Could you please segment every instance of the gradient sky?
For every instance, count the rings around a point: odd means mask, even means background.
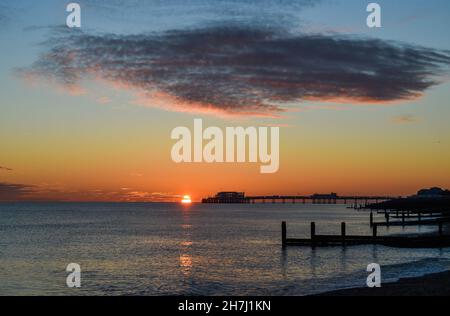
[[[82,29],[76,30],[65,28],[65,0],[21,1],[3,0],[0,8],[0,200],[53,200],[154,201],[179,199],[182,194],[189,194],[196,200],[222,190],[238,190],[253,194],[306,194],[318,192],[337,192],[341,194],[411,194],[423,187],[438,186],[450,188],[450,87],[449,80],[450,52],[450,2],[446,0],[419,0],[377,1],[382,7],[382,29],[369,29],[366,25],[366,7],[369,1],[356,0],[240,1],[178,0],[156,1],[82,0]],[[192,127],[194,118],[203,118],[205,126],[281,126],[280,169],[275,175],[259,174],[259,164],[174,164],[170,157],[172,129],[178,126]]]

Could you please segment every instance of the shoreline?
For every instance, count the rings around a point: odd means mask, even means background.
[[[382,284],[382,288],[366,288],[368,287],[344,289],[321,293],[313,296],[450,296],[450,270],[444,272],[428,274],[420,277],[403,278],[395,282]]]

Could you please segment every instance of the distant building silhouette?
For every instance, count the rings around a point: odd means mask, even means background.
[[[316,199],[336,199],[338,197],[337,193],[324,194],[320,194],[316,193],[311,196],[311,198]]]
[[[205,199],[202,200],[203,203],[211,203],[230,204],[241,204],[246,203],[245,193],[243,192],[219,192],[213,197],[209,197]]]
[[[432,187],[434,188],[422,189],[417,192],[417,196],[420,197],[441,197],[450,196],[450,192],[449,190],[445,190],[438,187]]]

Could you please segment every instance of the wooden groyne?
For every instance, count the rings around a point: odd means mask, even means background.
[[[316,235],[316,225],[313,221],[311,224],[311,235],[309,239],[289,238],[287,236],[287,226],[286,222],[282,222],[282,244],[283,248],[290,246],[309,246],[313,247],[320,246],[336,246],[377,244],[391,247],[414,248],[437,248],[450,247],[450,235],[443,235],[442,221],[438,225],[438,235],[406,236],[378,236],[377,232],[378,224],[372,224],[372,236],[368,236],[346,235],[346,223],[341,223],[341,235]]]
[[[399,210],[394,211],[390,210],[392,211],[378,212],[376,213],[380,214],[384,214],[385,221],[376,223],[374,221],[374,216],[371,210],[369,223],[371,228],[374,225],[387,227],[392,226],[408,226],[431,225],[442,225],[442,223],[446,223],[450,222],[450,217],[444,216],[440,213],[438,214],[434,212],[427,212],[397,211]],[[397,219],[396,221],[392,221],[391,218]]]

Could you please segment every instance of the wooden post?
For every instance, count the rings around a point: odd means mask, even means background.
[[[402,211],[402,222],[404,225],[405,221],[405,211]]]
[[[314,239],[316,234],[315,223],[316,222],[311,222],[311,239]]]
[[[419,210],[418,217],[418,221],[420,225],[421,222],[421,216],[422,218],[421,213]]]
[[[370,227],[373,227],[373,213],[371,210],[370,217]]]
[[[346,233],[346,224],[347,223],[343,222],[341,224],[341,231],[342,241],[343,245],[345,245]]]
[[[287,243],[286,241],[287,237],[287,230],[286,223],[284,220],[282,223],[282,247],[285,248]]]
[[[443,234],[443,223],[441,222],[439,222],[439,236],[441,236],[442,238]]]
[[[377,237],[377,225],[375,225],[377,224],[373,225],[373,237]]]

